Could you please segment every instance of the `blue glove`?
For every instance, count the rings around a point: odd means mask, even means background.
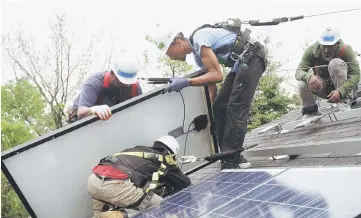
[[[184,88],[189,86],[189,84],[187,78],[171,78],[170,81],[171,82],[170,86],[166,88],[163,92],[163,93],[167,92],[171,93],[170,92],[174,91],[178,92],[182,90]]]

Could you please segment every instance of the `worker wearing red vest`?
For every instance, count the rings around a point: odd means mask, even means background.
[[[321,35],[319,40],[306,49],[297,70],[295,77],[299,82],[298,87],[302,105],[302,110],[301,112],[305,118],[311,117],[315,115],[320,115],[318,108],[313,95],[326,99],[331,103],[337,103],[339,111],[350,110],[350,104],[357,96],[357,87],[360,80],[360,67],[351,46],[345,44],[341,39],[339,31],[328,28]]]
[[[113,56],[113,60],[110,70],[96,73],[87,78],[78,96],[75,101],[71,110],[68,114],[68,122],[71,123],[88,116],[94,114],[102,120],[108,120],[111,116],[111,112],[110,107],[129,99],[142,94],[142,91],[140,85],[137,81],[137,73],[139,66],[136,57],[128,53],[124,53]]]

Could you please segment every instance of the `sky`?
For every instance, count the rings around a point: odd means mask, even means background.
[[[55,12],[64,14],[70,26],[69,32],[73,33],[73,43],[80,50],[94,35],[98,36],[98,42],[93,51],[95,58],[91,65],[87,75],[104,69],[104,60],[109,53],[114,41],[115,49],[140,52],[146,48],[152,48],[144,39],[145,34],[151,32],[157,23],[181,31],[187,36],[197,27],[206,23],[213,23],[225,20],[230,17],[237,17],[243,20],[262,20],[279,17],[287,17],[303,15],[310,15],[357,8],[361,8],[360,1],[352,0],[320,0],[266,1],[254,0],[250,1],[242,0],[227,1],[193,0],[142,1],[136,0],[126,1],[27,1],[2,1],[1,10],[1,35],[10,34],[20,25],[23,30],[34,37],[37,49],[42,50],[45,44],[49,42],[50,31],[48,27],[50,19],[54,18]],[[284,62],[282,69],[295,69],[301,59],[303,51],[302,47],[306,41],[314,42],[322,31],[328,27],[340,29],[342,39],[361,54],[361,47],[360,27],[358,24],[361,19],[361,10],[350,12],[312,17],[273,26],[261,27],[243,26],[252,29],[252,36],[261,38],[270,37],[273,47],[270,54],[276,59]],[[2,46],[1,61],[1,84],[14,77],[7,57]],[[290,92],[295,92],[294,70],[290,70],[277,73],[287,79],[283,86]],[[195,64],[192,55],[188,55],[187,60],[190,64]],[[149,65],[150,72],[157,73],[153,65]],[[281,43],[279,47],[274,46]]]

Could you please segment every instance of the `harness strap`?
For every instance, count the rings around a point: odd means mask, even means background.
[[[344,54],[347,47],[347,46],[345,43],[340,50],[338,54],[338,55],[341,59]],[[318,72],[319,68],[317,67],[319,63],[317,60],[315,62],[314,71],[317,76],[318,74]]]
[[[111,73],[108,71],[107,71],[104,76],[103,84],[103,88],[108,88],[110,83],[110,79]],[[102,90],[97,99],[96,104],[101,104],[103,102],[104,98],[104,90]]]
[[[137,93],[137,91],[138,83],[135,83],[131,85],[131,97],[135,97]]]
[[[110,74],[112,74],[108,71],[105,73],[103,85],[104,88],[108,88],[109,87],[110,79]]]
[[[238,59],[242,59],[243,62],[247,62],[254,54],[252,50],[258,48],[258,46],[250,46],[246,50],[250,50],[246,55],[245,47],[246,47],[249,42],[250,38],[251,30],[247,28],[243,31],[241,31],[240,24],[236,18],[236,25],[232,26],[227,25],[228,21],[234,19],[229,19],[225,22],[217,23],[213,25],[207,24],[203,25],[192,32],[189,38],[191,44],[193,47],[193,36],[195,32],[203,28],[221,28],[237,33],[237,37],[234,43],[233,43],[214,49],[214,53],[217,55],[230,53],[225,63],[219,63],[223,66],[229,67],[233,66]],[[240,54],[243,52],[245,54]]]
[[[347,46],[345,43],[340,50],[339,55],[339,57],[342,57],[344,54],[345,50]]]
[[[175,155],[173,154],[169,155],[165,155],[153,153],[147,152],[120,152],[122,153],[117,153],[112,156],[116,157],[114,156],[125,155],[136,156],[138,157],[147,159],[152,160],[156,160],[162,163],[164,163],[164,162],[170,165],[177,165],[178,163],[178,161],[174,159]]]
[[[145,194],[139,202],[138,204],[140,203],[139,209],[142,211],[146,208],[149,203],[149,202],[153,195],[156,188],[160,185],[159,180],[162,175],[163,177],[167,168],[167,166],[163,163],[166,163],[170,165],[175,165],[179,162],[174,159],[175,155],[164,155],[148,152],[122,152],[111,155],[110,155],[105,158],[104,158],[99,162],[105,161],[109,161],[115,163],[116,161],[116,156],[123,155],[135,156],[137,157],[144,158],[150,160],[155,160],[160,162],[160,165],[157,171],[152,173],[152,180],[145,185],[144,188],[144,192]],[[106,203],[108,202],[103,202]]]
[[[145,198],[142,201],[139,207],[139,210],[143,212],[146,208],[150,201],[150,200],[154,194],[155,189],[160,185],[159,182],[159,178],[165,174],[166,166],[162,162],[157,172],[154,172],[152,175],[152,179],[148,186],[146,184],[144,191],[146,194]]]

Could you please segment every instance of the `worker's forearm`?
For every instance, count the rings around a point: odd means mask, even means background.
[[[211,103],[212,105],[214,101],[217,94],[217,88],[216,84],[210,84],[208,87],[210,97]]]
[[[79,107],[77,113],[78,119],[81,119],[90,115],[91,115],[91,111],[89,107],[83,106],[81,107]]]
[[[300,81],[304,81],[304,82],[308,83],[309,78],[313,75],[312,73],[301,70],[297,70],[296,74],[295,78],[296,76],[296,80]]]
[[[188,81],[190,86],[201,86],[209,84],[214,84],[222,81],[223,80],[223,76],[222,73],[214,72],[215,71],[210,71],[203,75],[198,77],[193,78],[189,78]]]

